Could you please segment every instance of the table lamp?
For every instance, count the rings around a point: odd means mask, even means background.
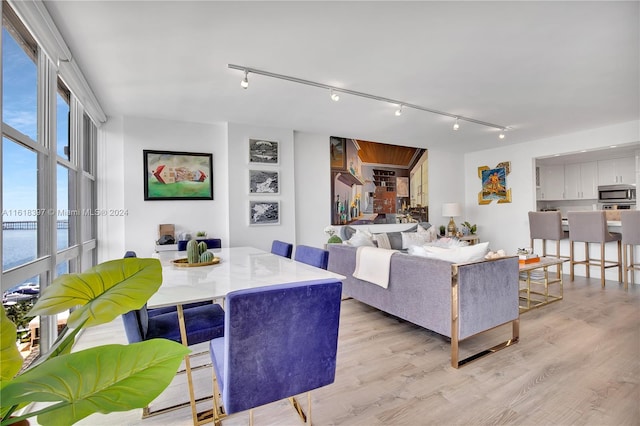
[[[459,203],[444,203],[442,207],[442,216],[446,217],[450,217],[450,221],[447,228],[447,235],[451,236],[455,235],[456,231],[456,226],[453,218],[456,217],[461,216],[461,207]]]

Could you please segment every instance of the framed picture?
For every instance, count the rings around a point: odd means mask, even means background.
[[[256,164],[266,164],[275,165],[279,164],[279,143],[276,141],[270,141],[258,139],[249,139],[249,163]]]
[[[280,223],[280,205],[279,201],[252,201],[249,202],[249,223],[251,226],[258,225],[276,225]]]
[[[495,168],[490,168],[487,166],[478,167],[478,175],[481,180],[482,188],[478,195],[478,203],[481,205],[490,203],[495,200],[498,203],[511,203],[511,189],[507,188],[506,177],[510,172],[510,162],[503,162],[498,164]]]
[[[279,171],[259,170],[249,170],[249,190],[250,194],[279,194]]]
[[[330,163],[331,169],[346,170],[346,139],[344,138],[330,136]]]
[[[409,197],[409,178],[407,177],[397,177],[396,180],[396,185],[397,197]]]
[[[201,153],[143,150],[144,194],[144,200],[213,200],[212,154]]]

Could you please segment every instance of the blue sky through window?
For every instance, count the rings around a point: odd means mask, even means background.
[[[2,47],[3,121],[36,142],[38,141],[37,106],[37,66],[19,45],[7,30],[3,26]],[[36,152],[3,137],[2,191],[3,203],[3,221],[35,220],[36,216],[27,214],[37,208],[37,157]],[[58,93],[57,98],[57,135],[56,152],[60,157],[69,158],[63,151],[68,142],[69,104]],[[66,172],[64,178],[57,178],[57,210],[66,210],[68,206],[68,180]],[[66,219],[66,215],[58,215],[59,219]]]

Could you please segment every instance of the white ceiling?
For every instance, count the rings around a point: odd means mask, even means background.
[[[478,150],[635,120],[640,117],[640,5],[639,1],[615,2],[352,2],[87,1],[48,1],[44,2],[108,116],[128,115],[206,123],[229,121],[428,148]],[[451,131],[453,119],[407,108],[402,116],[396,118],[393,105],[343,94],[339,103],[331,102],[327,90],[250,74],[250,88],[240,89],[241,71],[228,69],[228,63],[247,66],[415,104],[510,127],[506,140],[499,141],[497,130],[462,121],[460,131]]]

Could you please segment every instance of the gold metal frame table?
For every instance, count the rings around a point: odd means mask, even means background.
[[[532,263],[524,264],[519,265],[521,287],[519,291],[519,303],[520,313],[522,313],[548,304],[563,299],[563,282],[562,265],[567,259],[552,257],[540,257],[540,261]],[[551,285],[557,284],[558,288],[556,292],[551,292]],[[557,271],[549,271],[549,267],[557,266]]]

